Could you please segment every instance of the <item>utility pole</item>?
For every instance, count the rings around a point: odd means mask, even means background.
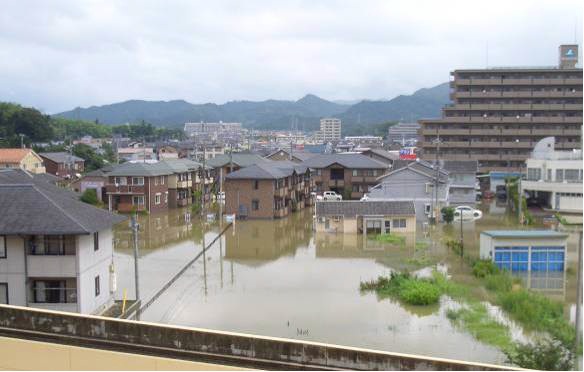
[[[201,190],[201,215],[204,216],[205,214],[205,201],[206,171],[205,166],[206,168],[206,148],[207,147],[203,146],[203,157],[202,165]]]
[[[434,194],[434,198],[432,198],[432,203],[430,216],[430,220],[432,224],[436,224],[436,216],[435,209],[437,208],[438,200],[439,173],[439,166],[438,162],[439,160],[439,156],[440,138],[438,132],[437,138],[432,142],[436,145],[435,162],[436,172],[435,181]]]
[[[517,183],[518,191],[518,207],[517,205],[518,211],[518,220],[519,224],[523,224],[522,211],[522,204],[523,196],[521,183],[522,179],[522,168],[520,164],[519,170],[518,185]]]
[[[137,213],[134,213],[131,218],[131,225],[133,237],[134,259],[134,263],[135,285],[135,290],[136,302],[140,301],[139,280],[139,267],[138,260],[139,256],[138,239],[139,224],[137,222]]]
[[[24,134],[19,134],[21,142],[21,148],[24,149],[24,141],[23,143]]]
[[[460,214],[460,249],[461,253],[460,254],[462,258],[463,256],[464,245],[463,240],[463,212],[461,209]]]

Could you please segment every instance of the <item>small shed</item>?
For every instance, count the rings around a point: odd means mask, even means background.
[[[568,234],[550,230],[492,230],[482,232],[480,236],[480,255],[482,259],[488,259],[493,261],[498,268],[512,272],[561,272],[565,271],[566,254]]]
[[[322,232],[376,234],[401,233],[408,233],[415,232],[416,226],[415,206],[413,201],[321,201],[316,203],[315,216],[316,232]]]

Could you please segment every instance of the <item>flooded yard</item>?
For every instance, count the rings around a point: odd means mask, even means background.
[[[360,235],[315,233],[312,228],[312,210],[304,210],[285,219],[270,221],[258,220],[238,221],[141,315],[141,319],[147,321],[315,341],[398,352],[493,363],[504,363],[505,357],[499,350],[478,341],[462,329],[454,327],[446,315],[447,309],[457,305],[444,296],[438,305],[426,307],[408,306],[390,299],[379,299],[375,293],[360,293],[360,281],[374,279],[395,270],[429,270],[427,266],[438,267],[458,282],[472,284],[474,280],[468,264],[443,244],[448,239],[460,237],[460,224],[423,229],[420,225],[415,235],[407,236],[404,245],[390,245],[372,240],[366,240]],[[175,210],[161,215],[141,216],[139,285],[142,299],[146,301],[220,233],[222,227],[216,222],[204,226],[198,218],[187,219],[184,210]],[[576,292],[576,260],[577,232],[572,232],[569,239],[568,266],[567,274],[524,278],[526,284],[574,308]],[[504,206],[487,204],[481,207],[485,216],[479,221],[463,223],[464,254],[478,257],[480,231],[491,229],[510,229],[516,227],[514,218],[506,212]],[[134,264],[130,230],[126,221],[115,228],[115,262],[118,275],[118,299],[126,289],[129,299],[134,297]],[[521,331],[514,330],[514,337],[521,338]]]

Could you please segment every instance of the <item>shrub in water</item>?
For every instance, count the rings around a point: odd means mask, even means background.
[[[411,279],[403,283],[400,289],[399,297],[405,302],[412,305],[428,305],[437,303],[440,297],[441,293],[438,287],[433,283],[427,280]]]
[[[473,275],[478,278],[483,278],[488,275],[492,275],[498,273],[499,271],[498,267],[494,263],[489,260],[478,260],[473,263],[472,268]]]

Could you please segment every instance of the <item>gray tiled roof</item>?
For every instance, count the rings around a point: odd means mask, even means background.
[[[306,166],[287,161],[271,161],[263,163],[252,165],[238,170],[227,175],[225,179],[278,179],[287,177],[291,175],[295,172],[299,174],[304,174],[308,168]]]
[[[363,152],[364,154],[368,152],[370,152],[379,156],[387,159],[388,160],[394,161],[399,160],[399,154],[393,153],[383,149],[376,148],[372,148]]]
[[[355,169],[387,169],[388,165],[382,162],[361,154],[357,154],[353,153],[349,154],[344,154],[321,154],[310,158],[302,163],[302,164],[315,169],[325,168],[336,163],[346,168]]]
[[[233,153],[232,158],[233,164],[241,168],[260,163],[270,161],[257,154],[243,153]],[[222,154],[215,157],[207,161],[207,165],[214,168],[223,167],[230,164],[230,154]]]
[[[349,217],[375,215],[384,215],[415,216],[415,207],[413,201],[322,201],[316,203],[316,216],[341,216]]]
[[[114,214],[79,201],[78,195],[68,190],[63,189],[21,170],[2,170],[0,174],[0,204],[2,208],[0,215],[0,234],[22,234],[31,235],[36,234],[49,235],[72,234],[88,234],[109,228],[115,224],[124,221],[126,217]]]
[[[474,160],[441,160],[440,162],[442,167],[447,171],[451,173],[476,173],[478,170],[478,161]]]
[[[154,176],[169,175],[173,173],[172,169],[166,165],[161,163],[132,163],[128,162],[115,166],[113,170],[106,175],[111,176],[143,176],[147,177]]]
[[[292,151],[292,156],[300,160],[300,161],[304,161],[317,155],[318,154],[308,152],[300,151]],[[276,150],[271,152],[264,157],[268,158],[280,152],[285,152],[288,156],[290,153],[290,149],[288,149],[280,148]]]
[[[67,152],[46,152],[42,153],[38,153],[41,157],[46,158],[54,162],[58,163],[77,162],[83,161],[85,160],[81,158],[71,154]]]

